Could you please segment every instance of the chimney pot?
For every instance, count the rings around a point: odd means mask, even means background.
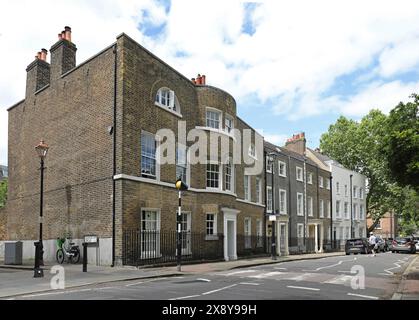
[[[202,75],[201,79],[202,85],[206,85],[206,76],[204,75]]]
[[[41,54],[40,59],[44,61],[46,61],[47,54],[48,52],[47,50],[43,48],[42,50],[41,48]]]
[[[37,55],[37,59],[41,59],[41,52],[38,52]]]
[[[61,32],[62,38],[62,39],[66,40],[66,36],[65,31],[63,31]]]
[[[59,33],[58,35],[58,39],[61,40],[62,40],[62,33]]]
[[[71,42],[71,28],[67,26],[66,25],[64,29],[65,35],[65,39]]]
[[[192,78],[191,80],[195,85],[196,83],[195,78]]]

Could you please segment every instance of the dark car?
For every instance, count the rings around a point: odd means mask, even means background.
[[[371,253],[371,247],[369,246],[368,239],[364,238],[353,238],[355,239],[350,239],[346,240],[345,247],[345,251],[346,255],[348,255],[352,253],[356,254],[360,253],[362,254],[366,254]]]
[[[396,252],[405,252],[414,254],[416,251],[415,241],[410,237],[399,237],[401,238],[396,238],[393,242],[391,250],[393,253]]]
[[[387,245],[383,238],[380,236],[376,236],[377,252],[377,253],[380,252],[385,252],[389,249],[387,249]]]

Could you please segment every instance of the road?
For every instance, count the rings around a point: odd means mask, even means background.
[[[310,260],[287,262],[219,272],[189,275],[178,277],[116,282],[20,296],[12,299],[70,299],[95,300],[99,299],[174,300],[280,300],[284,299],[321,300],[369,300],[390,299],[397,288],[401,274],[415,255],[401,254],[394,254],[389,252],[379,254],[374,257],[370,255],[361,255],[341,256]]]

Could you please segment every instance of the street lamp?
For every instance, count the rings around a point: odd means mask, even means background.
[[[41,173],[40,184],[40,204],[39,227],[39,242],[35,242],[35,258],[34,277],[44,277],[43,270],[39,267],[44,265],[43,260],[43,245],[42,241],[43,215],[43,198],[44,162],[49,148],[47,144],[42,140],[41,140],[39,144],[35,148],[35,149],[40,159],[41,168],[40,166]]]
[[[181,225],[182,223],[181,200],[182,191],[184,191],[188,190],[188,185],[184,183],[181,179],[178,179],[175,184],[176,188],[178,191],[178,205],[177,226],[177,257],[177,271],[181,272],[181,267],[182,235]]]
[[[271,187],[272,197],[272,211],[274,218],[272,222],[272,228],[271,247],[271,254],[272,260],[276,260],[277,259],[276,254],[276,220],[275,199],[275,189],[274,184],[275,186],[274,179],[274,162],[273,158],[276,154],[273,152],[271,152],[266,155],[270,158],[268,158],[268,161],[270,161],[272,165],[271,170],[271,181],[272,189]]]

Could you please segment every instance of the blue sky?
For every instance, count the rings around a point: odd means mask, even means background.
[[[168,1],[134,0],[74,1],[70,2],[44,0],[42,9],[35,1],[0,2],[0,40],[4,49],[0,52],[0,164],[7,164],[7,107],[24,98],[26,67],[41,48],[49,48],[56,40],[56,36],[66,24],[73,28],[73,39],[78,48],[78,62],[82,62],[115,41],[116,36],[123,31],[187,77],[192,78],[199,73],[207,75],[207,83],[230,92],[236,98],[239,116],[248,123],[261,131],[267,140],[282,145],[285,139],[304,130],[310,147],[318,147],[320,135],[341,115],[358,120],[373,107],[387,112],[400,101],[407,101],[410,94],[419,90],[419,1],[333,1],[329,0],[307,1],[206,1],[178,0]],[[19,13],[20,19],[15,19],[15,13]]]

